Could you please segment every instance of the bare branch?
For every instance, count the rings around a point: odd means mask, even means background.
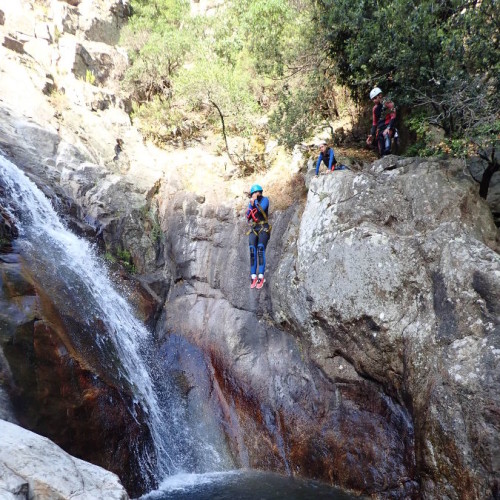
[[[226,148],[230,161],[234,164],[234,161],[230,152],[228,144],[225,126],[224,116],[220,108],[215,101],[212,100],[209,90],[208,95],[208,100],[216,109],[219,114],[221,120],[223,137],[225,142]]]

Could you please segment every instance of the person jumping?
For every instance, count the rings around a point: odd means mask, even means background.
[[[258,183],[251,186],[249,195],[250,199],[246,215],[247,220],[252,226],[248,234],[249,238],[250,264],[251,283],[250,287],[260,289],[263,287],[265,280],[264,276],[266,263],[266,258],[265,254],[271,231],[271,227],[268,221],[269,199],[263,196],[263,189]]]

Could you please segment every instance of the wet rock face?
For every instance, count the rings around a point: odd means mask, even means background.
[[[61,139],[54,129],[42,127],[28,121],[16,113],[4,110],[0,106],[0,146],[5,154],[25,172],[53,203],[60,215],[76,233],[96,240],[101,248],[117,260],[126,249],[129,254],[128,263],[133,270],[146,276],[147,287],[157,294],[161,291],[160,304],[164,298],[165,285],[162,276],[157,275],[163,263],[162,246],[153,198],[157,190],[157,177],[142,179],[131,178],[111,172],[105,167],[93,161],[87,149],[74,146]]]
[[[369,172],[357,175],[347,172],[336,177],[321,177],[311,182],[308,200],[298,233],[297,242],[284,252],[297,252],[294,267],[282,260],[273,282],[274,314],[281,321],[289,324],[307,338],[309,355],[334,382],[343,375],[332,362],[332,355],[338,356],[344,366],[352,365],[359,376],[376,382],[384,393],[409,413],[414,425],[417,475],[422,482],[422,491],[436,497],[444,495],[483,499],[492,494],[498,464],[489,450],[498,448],[498,419],[483,409],[498,406],[499,390],[490,381],[499,379],[498,364],[498,309],[500,260],[497,252],[498,234],[486,205],[477,197],[476,188],[458,163],[442,163],[387,159],[375,164]]]
[[[11,219],[8,213],[0,205],[0,249],[6,250],[10,247],[11,243],[18,235],[18,231],[14,223]]]
[[[84,353],[76,351],[70,340],[70,333],[75,334],[81,326],[74,322],[72,332],[67,331],[67,324],[61,318],[50,297],[45,296],[29,273],[16,251],[0,255],[0,348],[3,354],[0,358],[0,371],[11,400],[17,421],[23,426],[49,438],[73,455],[101,466],[118,474],[130,493],[135,496],[154,484],[153,477],[145,477],[139,462],[141,454],[151,453],[151,437],[140,408],[134,404],[132,395],[112,383],[111,379],[103,375],[103,370],[90,364]]]
[[[324,368],[311,356],[307,330],[290,329],[290,322],[274,309],[275,293],[286,294],[291,284],[282,282],[278,293],[273,285],[280,263],[291,267],[292,252],[281,252],[283,242],[295,239],[288,233],[298,229],[294,211],[273,215],[273,234],[268,249],[268,282],[273,288],[265,288],[259,292],[248,289],[248,247],[245,225],[233,218],[239,214],[229,207],[210,208],[202,198],[190,195],[160,193],[163,202],[166,241],[175,280],[165,307],[167,320],[157,329],[169,332],[180,332],[210,355],[234,453],[240,465],[321,479],[366,493],[387,491],[404,496],[417,491],[412,415],[404,404],[387,394],[383,383],[358,374],[352,364],[330,350]]]
[[[234,412],[227,415],[234,438],[234,452],[239,455],[242,465],[304,477],[316,478],[357,491],[374,494],[385,492],[397,498],[409,497],[418,491],[413,443],[413,426],[408,412],[400,405],[395,404],[376,384],[362,379],[333,383],[312,366],[303,363],[302,369],[310,379],[296,379],[296,367],[287,367],[291,373],[277,375],[269,380],[271,392],[279,384],[280,393],[288,392],[289,402],[284,394],[275,396],[277,401],[270,401],[267,394],[241,383],[230,370],[217,370],[218,382]],[[291,361],[282,353],[285,363]]]
[[[165,307],[168,314],[160,328],[167,332],[180,332],[209,353],[223,397],[234,451],[242,464],[324,479],[361,492],[403,498],[414,495],[486,498],[494,494],[499,465],[492,450],[499,448],[497,407],[499,399],[498,329],[499,279],[498,234],[486,204],[477,196],[477,188],[460,163],[424,161],[389,157],[358,173],[347,171],[312,179],[305,209],[300,219],[294,210],[272,216],[273,234],[268,249],[267,285],[262,291],[248,290],[248,251],[244,225],[230,208],[208,206],[203,198],[162,193],[161,212],[171,270],[175,280]]]
[[[2,153],[24,170],[62,212],[71,212],[73,227],[88,233],[83,224],[87,220],[101,237],[100,242],[113,255],[133,247],[132,264],[137,271],[154,275],[161,263],[156,262],[157,251],[148,230],[154,223],[147,192],[161,176],[152,166],[156,163],[138,132],[132,128],[129,115],[130,102],[120,89],[120,82],[128,63],[126,51],[116,45],[122,28],[130,14],[129,2],[122,0],[87,0],[38,2],[33,0],[0,0],[0,11],[5,12],[5,26],[0,26],[0,42],[7,37],[13,43],[0,44],[0,72],[6,77],[0,79],[1,104],[0,109],[0,146]],[[127,175],[131,169],[136,169],[140,174]],[[153,283],[157,290],[161,284]]]

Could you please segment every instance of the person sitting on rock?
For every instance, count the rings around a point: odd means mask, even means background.
[[[372,111],[372,125],[370,133],[365,142],[371,146],[375,138],[377,149],[380,157],[391,153],[391,140],[395,133],[396,109],[393,102],[388,99],[383,99],[382,90],[378,87],[374,87],[370,93],[370,98],[374,104]]]
[[[250,267],[251,281],[251,288],[255,288],[259,289],[263,287],[265,281],[264,277],[266,262],[265,252],[270,237],[271,227],[268,221],[269,199],[263,196],[263,189],[258,183],[251,186],[249,195],[250,199],[246,213],[246,217],[252,226],[249,232]]]
[[[319,170],[322,160],[327,167],[329,173],[334,171],[337,163],[335,157],[333,148],[329,147],[325,141],[321,141],[319,144],[320,153],[316,165],[316,175],[318,175]]]

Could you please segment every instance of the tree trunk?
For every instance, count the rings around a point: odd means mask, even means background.
[[[230,161],[234,164],[231,153],[230,152],[227,140],[225,125],[224,116],[221,110],[217,104],[211,99],[210,94],[208,99],[211,104],[215,107],[219,114],[221,120],[223,137],[225,142],[226,150],[228,154]]]
[[[488,167],[485,170],[481,179],[479,193],[482,198],[486,199],[487,197],[490,182],[492,177],[495,172],[499,170],[500,165],[495,162],[491,163],[488,163]]]
[[[482,178],[480,182],[480,188],[479,193],[482,198],[485,199],[487,198],[488,191],[491,179],[494,173],[498,171],[500,167],[500,165],[496,156],[496,149],[494,146],[491,151],[491,157],[483,151],[479,151],[479,156],[486,161],[488,166],[483,173]]]

